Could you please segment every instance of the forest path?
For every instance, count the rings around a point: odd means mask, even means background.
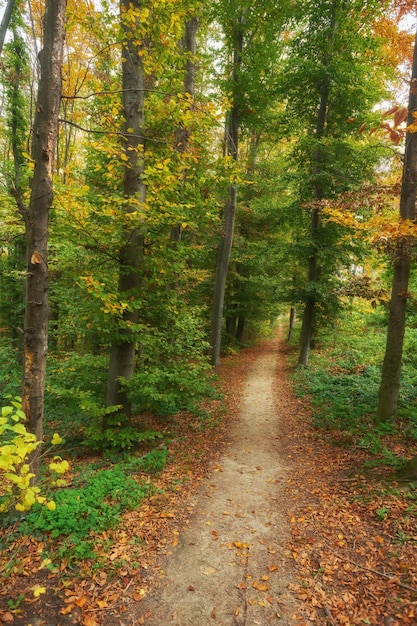
[[[280,423],[285,417],[287,393],[273,395],[280,366],[284,370],[284,356],[277,352],[277,342],[267,343],[249,370],[243,390],[239,415],[232,427],[229,448],[213,471],[201,484],[192,501],[193,511],[189,526],[180,536],[178,544],[165,564],[164,575],[159,588],[143,599],[139,606],[138,622],[157,625],[202,626],[210,624],[221,626],[266,626],[270,624],[288,625],[307,624],[306,620],[300,617],[296,606],[288,591],[291,575],[283,547],[290,533],[285,504],[285,487],[289,470],[288,461],[280,447]]]

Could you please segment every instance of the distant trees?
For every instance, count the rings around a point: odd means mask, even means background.
[[[382,64],[380,44],[374,34],[372,25],[382,9],[379,2],[333,0],[305,2],[305,13],[291,43],[282,88],[287,98],[286,115],[293,120],[291,126],[295,136],[287,178],[297,185],[296,194],[293,198],[294,206],[295,248],[303,250],[302,258],[307,268],[305,284],[298,288],[298,299],[303,309],[300,345],[299,364],[306,367],[312,338],[323,320],[334,314],[338,307],[337,289],[339,269],[350,265],[354,253],[352,240],[346,243],[344,230],[325,223],[320,216],[324,205],[373,177],[373,169],[379,158],[373,139],[359,130],[374,116],[372,108],[384,96],[384,77],[389,69]]]

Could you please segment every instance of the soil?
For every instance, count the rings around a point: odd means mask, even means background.
[[[169,445],[169,463],[160,475],[137,477],[140,482],[151,481],[159,491],[136,510],[125,514],[116,529],[104,533],[112,548],[103,554],[104,566],[82,561],[76,571],[63,559],[54,573],[43,567],[44,545],[32,537],[18,537],[0,557],[0,568],[16,563],[0,589],[0,623],[16,626],[205,626],[291,626],[400,626],[417,624],[417,494],[412,486],[402,491],[393,480],[391,468],[344,432],[320,430],[314,423],[308,398],[296,398],[290,386],[289,347],[279,338],[224,359],[218,373],[225,394],[226,414],[221,400],[208,400],[205,409],[212,417],[211,423],[203,425],[199,417],[184,414],[165,423],[164,428],[174,436]],[[383,442],[394,455],[417,455],[417,445],[388,434]],[[34,587],[45,591],[34,598]]]
[[[228,449],[192,499],[193,514],[188,528],[181,535],[177,546],[166,562],[160,586],[140,603],[140,614],[147,617],[146,623],[162,626],[170,624],[197,626],[216,623],[220,626],[265,626],[271,624],[287,625],[306,624],[287,588],[293,578],[283,549],[290,535],[285,488],[290,470],[287,459],[283,454],[280,433],[288,406],[285,393],[274,396],[274,380],[277,361],[277,343],[270,343],[258,356],[248,372],[241,399],[240,412],[232,427]]]

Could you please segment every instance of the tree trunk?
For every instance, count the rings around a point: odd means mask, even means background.
[[[239,317],[237,323],[236,338],[239,343],[243,343],[244,337],[245,325],[245,321],[244,317],[240,316]]]
[[[122,49],[122,76],[123,106],[125,122],[124,151],[125,156],[124,179],[123,184],[126,215],[136,212],[146,202],[146,188],[143,182],[145,140],[144,135],[144,125],[145,121],[144,110],[145,78],[142,59],[140,53],[142,46],[137,39],[140,26],[135,15],[141,7],[141,1],[121,0],[121,22],[125,37]],[[124,310],[117,338],[112,345],[108,375],[106,399],[107,406],[118,406],[128,421],[131,415],[131,404],[123,382],[128,380],[133,376],[136,350],[136,336],[134,327],[138,320],[139,312],[137,301],[141,284],[141,272],[144,250],[144,228],[140,225],[132,226],[127,218],[123,233],[123,238],[119,261],[119,274],[118,289],[121,299],[132,304]]]
[[[287,338],[287,341],[290,341],[292,338],[293,331],[295,323],[296,314],[296,310],[294,306],[290,306],[289,322],[289,326]]]
[[[237,317],[235,314],[228,316],[226,318],[226,332],[229,337],[236,338],[237,321]]]
[[[63,60],[63,46],[66,0],[47,0],[45,5],[44,26],[44,42],[40,57],[41,72],[33,130],[32,153],[34,168],[26,227],[27,264],[24,335],[23,408],[28,420],[28,429],[36,435],[40,441],[43,437],[44,392],[48,334],[48,218],[53,199],[53,188],[52,177],[57,138],[59,111],[61,92],[61,68]],[[33,458],[32,470],[38,475],[40,450],[38,446]]]
[[[223,213],[223,228],[217,258],[213,302],[210,345],[211,345],[211,363],[216,367],[220,364],[220,359],[224,297],[228,270],[233,240],[235,216],[237,203],[237,185],[233,183],[229,186],[228,197],[225,203]],[[237,162],[238,158],[239,126],[238,76],[242,61],[243,41],[243,28],[245,21],[246,11],[243,11],[237,23],[236,41],[234,43],[234,50],[232,80],[234,88],[232,108],[230,112],[228,124],[226,124],[226,141],[225,152]]]
[[[303,315],[300,337],[300,351],[298,363],[302,367],[308,367],[309,352],[313,333],[316,304],[316,288],[319,277],[319,261],[318,256],[320,220],[318,205],[312,209],[311,218],[311,250],[308,262],[308,294]],[[324,74],[320,87],[320,99],[317,117],[315,138],[316,137],[317,145],[314,155],[313,169],[314,177],[313,192],[314,200],[318,202],[323,199],[324,194],[320,180],[322,156],[322,148],[321,141],[325,131],[330,93],[330,82],[329,67],[333,52],[334,39],[337,27],[336,15],[338,4],[337,0],[332,5],[333,14],[329,34],[328,49],[325,53],[323,61]]]
[[[408,296],[408,286],[410,271],[413,242],[409,239],[404,239],[399,243],[394,262],[394,269],[385,354],[382,369],[377,412],[377,421],[385,421],[396,417],[400,385],[401,365],[406,319],[406,308]],[[415,220],[415,214],[417,171],[417,133],[407,132],[406,139],[401,192],[400,201],[400,217],[404,220]],[[416,35],[414,49],[408,108],[408,124],[411,125],[415,121],[413,115],[417,110],[417,32]]]
[[[185,97],[189,98],[189,106],[192,107],[195,91],[195,77],[196,65],[195,61],[196,49],[196,35],[198,27],[198,18],[192,17],[186,24],[183,45],[186,56],[184,83],[184,91]],[[189,144],[190,130],[181,126],[176,130],[174,149],[181,154],[185,154],[188,150]],[[171,227],[170,232],[170,237],[171,245],[174,249],[180,243],[182,236],[182,225],[179,223]],[[178,278],[176,278],[169,286],[170,291],[176,291],[178,288]],[[185,169],[182,176],[184,181],[185,175]]]
[[[5,9],[2,20],[0,26],[0,55],[1,55],[4,44],[7,31],[8,27],[13,11],[15,4],[15,0],[8,0]]]

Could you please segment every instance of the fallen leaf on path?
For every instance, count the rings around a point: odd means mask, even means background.
[[[252,587],[260,591],[267,591],[271,588],[270,587],[269,585],[265,583],[263,584],[256,581],[254,581],[252,585]]]
[[[251,546],[251,544],[247,543],[237,542],[233,542],[233,546],[239,549],[249,549]]]

